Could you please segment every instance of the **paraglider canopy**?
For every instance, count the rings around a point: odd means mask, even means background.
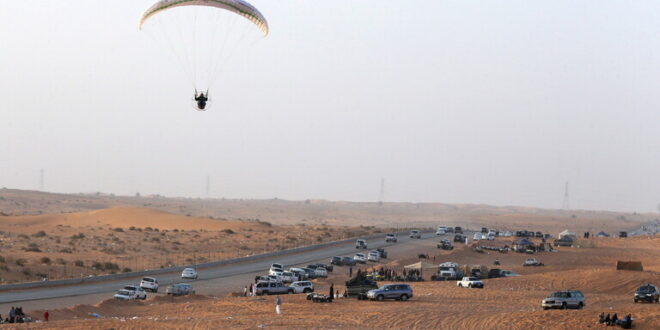
[[[254,6],[243,0],[160,0],[147,9],[139,20],[138,28],[151,36],[156,43],[167,47],[173,54],[195,91],[193,105],[196,110],[206,111],[212,103],[209,97],[209,91],[223,73],[242,68],[250,68],[250,66],[229,66],[230,61],[236,53],[244,53],[245,48],[253,46],[256,42],[269,34],[269,26],[264,16]],[[225,91],[232,85],[226,84],[220,91]],[[214,93],[215,97],[222,93]],[[228,83],[227,79],[222,81],[224,83]],[[196,91],[206,91],[201,94]]]
[[[139,22],[139,29],[141,29],[147,19],[160,12],[178,7],[189,6],[206,6],[229,10],[246,18],[251,21],[263,32],[264,36],[267,36],[269,32],[268,24],[264,16],[253,6],[247,2],[242,0],[161,0],[149,8],[142,16]]]

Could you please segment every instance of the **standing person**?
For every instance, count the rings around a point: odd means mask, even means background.
[[[249,296],[253,296],[253,284],[250,284],[249,292]]]
[[[246,285],[244,288],[243,296],[245,296],[243,297],[247,296],[248,289]]]
[[[350,266],[349,269],[349,278],[352,277],[352,273],[353,269],[352,271],[352,266]]]
[[[331,283],[329,291],[329,301],[332,302],[334,298],[334,287],[333,283]]]
[[[44,313],[44,319],[47,323],[49,319],[49,312],[46,310]]]
[[[276,309],[276,313],[279,315],[281,315],[281,307],[282,301],[279,295],[277,295],[275,301]]]

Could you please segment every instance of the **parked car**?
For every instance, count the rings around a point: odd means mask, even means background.
[[[559,308],[563,309],[572,308],[582,309],[585,305],[585,298],[581,291],[574,290],[570,290],[568,291],[562,291],[554,292],[550,297],[543,299],[542,304],[542,308],[545,310],[553,308]]]
[[[180,296],[186,295],[195,294],[195,290],[193,288],[191,284],[185,283],[177,283],[179,284],[174,284],[168,287],[167,287],[166,291],[167,295]]]
[[[382,301],[386,299],[394,299],[398,300],[405,301],[413,297],[413,291],[410,285],[406,284],[389,284],[381,286],[377,289],[371,290],[367,292],[367,299]]]
[[[454,232],[457,234],[463,234],[463,231],[461,227],[460,226],[456,226],[455,228],[454,226]]]
[[[363,249],[367,249],[367,244],[366,240],[362,239],[358,239],[357,238],[355,247],[358,249],[362,248]]]
[[[387,253],[384,248],[379,248],[375,250],[379,252],[381,258],[387,258]]]
[[[144,289],[142,287],[134,285],[127,285],[125,286],[124,286],[123,290],[127,290],[132,292],[135,293],[136,298],[134,299],[142,299],[142,300],[146,299],[146,293]]]
[[[256,288],[256,294],[259,295],[284,294],[287,294],[289,291],[289,287],[280,282],[276,283],[270,282],[260,282],[262,283],[257,283]]]
[[[196,279],[198,278],[198,274],[196,270],[193,268],[186,268],[182,271],[181,276],[181,278],[184,279]]]
[[[145,277],[141,280],[140,285],[140,287],[147,291],[154,292],[158,292],[159,284],[156,278],[150,277]]]
[[[451,250],[454,248],[452,244],[449,240],[445,239],[443,239],[437,244],[437,248],[439,248],[445,250]]]
[[[535,235],[536,238],[543,238],[543,233],[541,232],[536,232]]]
[[[452,227],[447,227],[446,229],[446,233],[454,233],[454,228]]]
[[[362,253],[358,253],[352,258],[354,259],[356,263],[366,263],[367,260],[365,255]]]
[[[645,302],[659,302],[660,298],[660,292],[657,286],[649,284],[642,286],[638,288],[634,295],[634,302],[636,303],[640,301]]]
[[[463,277],[462,280],[458,281],[457,284],[458,287],[477,288],[481,288],[485,287],[482,281],[475,277]]]
[[[412,230],[410,234],[410,238],[421,239],[421,234],[419,230]]]
[[[529,258],[524,261],[523,266],[543,266],[545,265],[534,258]]]
[[[318,279],[318,277],[322,278],[326,278],[328,277],[328,273],[326,269],[322,267],[318,267],[314,269],[315,274]]]
[[[318,263],[316,264],[308,265],[308,268],[310,268],[310,266],[314,266],[324,268],[329,272],[332,272],[334,268],[332,264],[324,264]]]
[[[281,282],[281,279],[278,277],[274,275],[264,275],[256,278],[256,282]]]
[[[465,243],[466,237],[466,236],[458,234],[457,233],[454,237],[454,242]]]
[[[348,266],[352,266],[356,265],[356,260],[355,262],[354,258],[348,257],[342,257],[342,264]]]
[[[438,226],[437,230],[436,231],[436,235],[443,235],[447,233],[447,227],[445,226]],[[452,229],[453,231],[453,228]]]
[[[479,232],[475,233],[474,232],[473,239],[474,240],[481,240],[482,238],[482,234]]]
[[[306,273],[304,269],[298,268],[290,268],[289,271],[290,272],[293,274],[294,274],[295,281],[300,281],[308,279],[307,273]]]
[[[380,260],[380,254],[378,251],[374,250],[372,251],[370,251],[367,258],[369,262],[370,261],[377,262]]]
[[[142,299],[142,300],[146,299],[146,293],[144,296],[140,296],[137,291],[133,291],[124,289],[122,289],[117,291],[117,292],[113,297],[118,300],[127,300]]]
[[[338,256],[335,256],[331,258],[330,264],[333,265],[341,266],[343,265],[342,261],[342,257]]]
[[[484,227],[481,228],[481,233],[486,233],[487,235],[488,231],[488,228]]]
[[[291,283],[291,284],[288,288],[288,293],[307,293],[314,292],[314,286],[312,282],[308,281],[298,281]]]
[[[390,233],[386,235],[386,237],[385,241],[388,242],[396,243],[398,239],[396,234],[392,233]]]
[[[302,268],[305,272],[307,276],[308,279],[314,279],[319,277],[315,269],[307,268]]]
[[[272,268],[269,271],[269,275],[271,275],[278,276],[278,277],[283,275],[283,271],[282,269]]]
[[[285,283],[291,283],[297,280],[297,275],[293,275],[295,274],[289,271],[284,271],[280,277],[281,281]]]
[[[493,233],[489,233],[485,238],[490,241],[495,240],[495,234]]]
[[[282,271],[283,269],[284,271],[284,266],[282,264],[278,263],[273,263],[272,265],[271,263],[270,270],[278,269]]]

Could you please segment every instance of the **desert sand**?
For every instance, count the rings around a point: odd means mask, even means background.
[[[660,282],[660,238],[604,238],[593,240],[595,248],[562,248],[557,252],[540,253],[534,256],[543,261],[547,266],[530,268],[520,266],[528,255],[515,253],[501,254],[482,254],[462,245],[451,251],[433,250],[433,242],[429,239],[427,252],[436,257],[436,262],[450,261],[473,264],[490,264],[497,257],[502,263],[501,268],[514,270],[522,276],[485,280],[485,289],[457,288],[454,281],[411,283],[416,296],[407,302],[393,301],[380,302],[339,299],[330,304],[318,304],[307,301],[303,295],[284,295],[283,315],[277,316],[274,311],[274,297],[235,297],[228,295],[183,297],[174,299],[161,296],[142,302],[125,302],[106,300],[94,306],[84,305],[50,311],[51,319],[50,323],[35,323],[28,326],[38,328],[140,329],[151,328],[275,328],[280,329],[303,328],[364,328],[477,329],[529,329],[533,328],[562,329],[602,328],[596,322],[598,313],[618,313],[619,317],[631,312],[637,329],[658,329],[660,325],[660,309],[658,304],[633,304],[632,295],[637,287],[643,284]],[[555,290],[578,289],[585,293],[587,306],[582,310],[541,310],[540,301]],[[318,292],[326,292],[330,281],[341,291],[347,276],[340,266],[329,279],[315,280]],[[646,270],[641,272],[615,270],[616,261],[622,259],[641,260]],[[381,266],[400,269],[402,265],[418,261],[413,255],[390,261]],[[493,244],[505,244],[508,240],[501,238]],[[93,318],[89,313],[98,313],[102,318]],[[32,315],[40,315],[43,311],[35,311]]]

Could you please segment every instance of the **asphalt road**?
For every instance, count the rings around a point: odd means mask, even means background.
[[[240,290],[243,286],[251,283],[256,275],[262,275],[267,274],[270,264],[276,262],[284,264],[288,267],[318,262],[327,263],[332,256],[351,256],[358,251],[352,243],[300,253],[280,256],[275,258],[267,258],[236,264],[227,265],[199,270],[199,278],[193,281],[180,279],[180,273],[163,274],[157,277],[161,287],[158,294],[164,294],[166,286],[173,283],[192,282],[197,294],[220,294]],[[25,310],[61,308],[78,304],[95,304],[102,300],[110,298],[119,289],[125,285],[138,284],[141,277],[112,281],[88,283],[74,285],[4,292],[0,293],[0,311],[8,311],[11,306],[23,306]],[[405,252],[407,255],[416,251],[423,253],[429,253],[436,243],[428,238],[435,238],[435,234],[424,234],[422,240],[411,239],[406,236],[400,235],[398,243],[385,243],[384,239],[368,241],[369,250],[381,247],[385,247],[390,260]],[[336,267],[334,272],[341,271],[342,267]]]

